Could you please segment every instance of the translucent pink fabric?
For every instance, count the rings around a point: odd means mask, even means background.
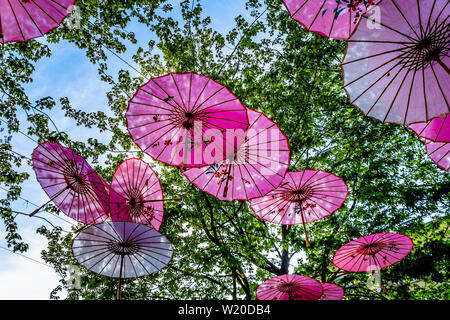
[[[429,141],[425,141],[425,145],[426,147],[427,153],[434,163],[439,167],[447,171],[450,171],[450,143],[433,142]]]
[[[340,208],[345,201],[348,195],[348,187],[342,179],[330,173],[319,170],[303,170],[298,172],[288,172],[285,178],[279,187],[263,197],[251,200],[250,205],[255,214],[262,219],[276,224],[291,225],[302,224],[302,212],[305,223],[316,221],[330,215]]]
[[[356,5],[354,10],[348,8],[348,4],[342,1],[339,4],[337,0],[282,0],[288,10],[292,18],[298,21],[304,27],[309,30],[327,37],[338,39],[347,39],[351,34],[355,28],[361,14],[366,12],[367,8],[362,2]],[[377,3],[379,0],[371,1]],[[336,11],[338,14],[335,19]]]
[[[450,142],[450,114],[443,117],[434,119],[428,122],[422,123],[418,123],[410,125],[409,128],[415,132],[418,136],[424,138],[433,142],[446,142],[446,143]]]
[[[124,161],[116,170],[112,178],[110,195],[111,221],[126,221],[140,223],[144,224],[149,223],[157,230],[159,230],[162,222],[164,209],[163,194],[160,182],[157,176],[150,166],[141,159],[133,158]]]
[[[256,291],[256,298],[259,300],[319,300],[323,294],[323,290],[321,284],[313,278],[297,275],[290,275],[286,274],[273,278],[267,280],[258,287]]]
[[[153,158],[166,164],[188,168],[209,165],[220,161],[215,159],[204,159],[203,154],[210,144],[214,145],[217,149],[213,156],[223,161],[223,151],[226,147],[224,136],[225,130],[245,130],[248,126],[246,109],[237,97],[224,86],[208,77],[193,73],[172,73],[153,79],[139,89],[131,100],[126,114],[128,130],[133,140],[142,150]],[[215,135],[212,141],[206,140],[205,136]]]
[[[413,247],[413,243],[411,239],[403,234],[389,233],[379,233],[361,237],[346,244],[337,250],[332,260],[333,264],[340,269],[351,272],[369,272],[387,267],[401,260],[410,253]]]
[[[110,277],[119,278],[135,278],[151,274],[157,272],[168,264],[172,258],[173,252],[173,248],[170,242],[166,238],[153,228],[146,225],[129,222],[114,222],[109,221],[102,223],[93,225],[79,232],[73,241],[72,246],[73,255],[80,264],[89,270],[98,274]]]
[[[321,283],[323,290],[323,294],[320,300],[341,300],[345,293],[343,288],[337,285],[329,283]]]
[[[250,125],[246,132],[237,133],[235,139],[227,139],[231,141],[235,141],[234,152],[230,152],[226,155],[230,161],[225,161],[206,167],[183,170],[184,176],[193,184],[203,191],[222,200],[247,200],[263,196],[278,187],[284,178],[290,164],[290,150],[288,140],[279,127],[263,113],[247,108],[248,117]]]
[[[450,65],[448,40],[449,36],[448,19],[450,12],[450,7],[446,1],[434,0],[423,1],[409,0],[383,0],[378,7],[380,11],[380,23],[375,24],[380,29],[370,29],[370,24],[364,23],[368,18],[364,15],[359,25],[348,41],[346,54],[342,64],[345,88],[351,102],[366,115],[381,121],[407,125],[419,122],[427,122],[434,118],[441,117],[450,112],[450,85],[449,74],[446,70]]]
[[[44,190],[50,198],[61,211],[68,216],[84,224],[91,224],[105,221],[109,215],[109,196],[108,192],[109,186],[90,166],[86,161],[72,150],[57,143],[47,142],[38,146],[34,151],[32,156],[34,169],[38,181]]]
[[[3,35],[3,40],[0,36],[0,42],[18,42],[27,41],[42,36],[52,30],[59,26],[62,22],[70,13],[76,0],[0,0],[0,31]]]

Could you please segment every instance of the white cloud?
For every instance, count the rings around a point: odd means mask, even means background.
[[[46,300],[50,298],[50,293],[59,283],[60,276],[49,266],[43,265],[19,255],[0,249],[0,300]],[[29,240],[30,248],[24,255],[44,263],[40,256],[40,252],[46,247],[46,243],[42,237],[32,234],[32,230],[26,230],[23,234],[24,239]],[[2,248],[7,246],[2,243]]]

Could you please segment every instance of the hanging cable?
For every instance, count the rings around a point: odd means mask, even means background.
[[[244,30],[244,31],[238,42],[234,48],[231,54],[228,56],[215,76],[216,80],[220,74],[225,66],[230,60],[240,45],[245,35],[255,24],[263,15],[264,14],[267,12],[268,8],[266,8],[261,14],[257,16],[250,26]]]
[[[55,213],[43,210],[46,212],[50,214],[64,222],[72,225],[73,226],[77,226],[76,224],[70,221],[64,219],[60,216],[55,214]],[[18,198],[23,200],[27,203],[29,203],[34,206],[36,207],[40,207],[38,205],[32,202],[31,201],[20,196],[18,196]],[[0,185],[0,189],[6,192],[8,192],[10,191],[6,189],[1,186]]]
[[[17,101],[24,103],[32,109],[42,114],[47,117],[47,118],[53,125],[58,134],[59,133],[60,133],[55,123],[51,117],[48,114],[34,106],[28,101],[18,99],[12,96],[7,92],[0,86],[1,91],[6,95],[12,100],[17,103]]]
[[[102,43],[101,42],[101,46],[108,51],[113,54],[113,55],[124,63],[131,68],[136,72],[142,76],[148,81],[149,79],[137,69],[123,58],[115,52]],[[88,24],[89,24],[93,27],[95,27],[95,25],[91,22],[88,20],[87,19]],[[128,32],[124,29],[122,29],[119,31],[126,32],[126,33]],[[104,35],[103,33],[102,35]]]
[[[24,133],[20,130],[16,131],[20,133],[29,139],[37,144],[39,144],[36,140],[32,138],[28,135]],[[8,125],[8,123],[4,120],[0,118],[0,121]]]
[[[13,210],[11,210],[7,208],[0,207],[0,210],[10,211],[10,212],[15,214],[15,216],[14,218],[18,216],[16,215],[21,215],[29,217],[29,214],[27,213],[22,212]],[[32,217],[38,218],[43,220],[49,224],[54,228],[56,227],[55,225],[45,218],[36,215]],[[62,231],[68,234],[70,233],[72,233],[61,228]]]
[[[0,249],[2,249],[9,252],[20,256],[30,260],[36,263],[38,263],[54,270],[54,268],[47,264],[35,259],[14,251],[10,249],[6,248],[2,246],[0,246]]]

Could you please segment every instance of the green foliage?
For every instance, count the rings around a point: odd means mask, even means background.
[[[123,299],[254,299],[256,287],[267,278],[291,272],[314,277],[323,282],[332,282],[345,287],[347,299],[449,299],[448,278],[448,230],[450,175],[434,165],[427,156],[422,142],[403,127],[382,123],[364,116],[350,104],[342,87],[340,65],[346,42],[327,39],[307,31],[291,18],[280,0],[251,0],[245,4],[251,19],[236,16],[235,24],[226,35],[211,28],[212,18],[203,16],[202,2],[196,0],[166,3],[162,1],[106,1],[86,0],[81,2],[81,30],[62,26],[46,36],[51,43],[66,40],[77,45],[98,68],[100,78],[112,87],[107,95],[110,112],[86,112],[71,104],[67,98],[47,97],[35,102],[29,102],[22,85],[32,81],[34,65],[38,60],[52,55],[48,47],[35,41],[4,46],[2,53],[0,116],[11,135],[19,131],[19,115],[27,114],[28,134],[38,141],[59,141],[97,164],[96,169],[107,181],[111,180],[114,170],[127,155],[123,152],[136,149],[126,130],[125,115],[128,100],[146,79],[170,72],[194,71],[210,76],[227,86],[249,107],[262,111],[278,124],[289,139],[291,150],[291,171],[306,169],[323,169],[341,177],[348,183],[350,194],[344,206],[331,216],[307,226],[312,248],[306,248],[302,226],[284,227],[272,225],[256,218],[246,202],[223,202],[201,192],[187,181],[176,168],[158,165],[165,196],[183,198],[181,203],[166,203],[162,232],[173,243],[175,250],[173,262],[159,273],[138,279],[123,281]],[[333,254],[341,245],[362,235],[385,231],[405,233],[415,241],[415,249],[405,260],[383,271],[383,282],[388,290],[386,294],[375,293],[366,287],[367,274],[353,274],[340,271],[330,263]],[[61,291],[68,290],[68,299],[115,299],[117,280],[96,275],[82,268],[81,289],[67,289],[68,265],[77,264],[71,253],[72,234],[64,234],[60,228],[49,230],[43,227],[37,231],[49,240],[49,247],[41,255],[61,276],[61,285],[50,294],[55,300]],[[119,54],[128,51],[126,42],[136,43],[133,33],[124,31],[132,20],[144,24],[157,39],[137,48],[132,60],[140,67],[141,77],[132,77],[129,71],[120,70],[116,76],[108,75],[107,49]],[[8,197],[0,200],[1,207],[7,208],[20,195],[21,187],[29,177],[15,169],[29,164],[12,152],[15,148],[7,142],[0,145],[0,183],[9,189]],[[56,129],[47,114],[59,106],[77,126],[111,132],[109,144],[103,144],[94,138],[82,143]],[[10,210],[0,209],[6,227],[8,244],[17,251],[25,251],[28,245],[23,243]],[[181,17],[177,20],[172,14],[176,5],[181,7]]]

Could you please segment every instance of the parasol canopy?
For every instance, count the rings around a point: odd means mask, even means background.
[[[108,221],[103,223],[93,225],[79,232],[77,236],[73,239],[72,248],[73,254],[76,260],[87,269],[98,274],[119,279],[117,298],[121,300],[121,279],[126,278],[133,278],[140,277],[154,273],[160,270],[168,264],[172,258],[173,252],[173,248],[170,242],[166,238],[153,228],[147,225],[130,222],[114,222]]]
[[[157,176],[148,163],[140,159],[134,158],[123,161],[116,170],[112,178],[110,195],[111,221],[126,221],[145,224],[150,222],[154,229],[159,230],[162,222],[164,210],[164,198],[160,182]]]
[[[272,278],[267,280],[258,287],[256,291],[256,298],[259,300],[318,300],[322,297],[323,291],[321,284],[313,278],[297,275],[290,275],[286,274]]]
[[[344,295],[344,289],[341,287],[337,285],[329,283],[321,283],[323,290],[323,294],[320,300],[341,300]]]
[[[441,117],[450,112],[450,90],[449,71],[450,26],[449,21],[450,9],[449,0],[431,0],[427,1],[405,0],[383,0],[379,5],[381,20],[377,24],[380,29],[370,29],[366,22],[369,17],[364,13],[358,26],[350,38],[342,65],[345,89],[351,102],[367,116],[386,122],[408,125],[419,122],[427,122],[435,118]]]
[[[419,137],[423,138],[432,142],[441,142],[450,143],[450,113],[444,117],[437,118],[425,123],[416,123],[409,126],[409,128],[415,132]]]
[[[128,130],[134,142],[146,153],[156,160],[174,166],[182,166],[186,168],[206,166],[223,160],[223,153],[226,148],[226,140],[223,139],[226,131],[240,130],[245,131],[248,126],[247,111],[238,98],[223,85],[203,75],[192,73],[171,73],[160,77],[154,78],[140,88],[131,100],[126,114]],[[205,147],[212,143],[217,149],[212,159],[204,159],[203,155]],[[205,141],[204,137],[210,135],[212,131],[215,135],[213,141]]]
[[[284,4],[292,17],[308,30],[333,39],[348,39],[355,28],[360,18],[361,14],[366,13],[372,4],[380,2],[377,0],[358,0],[354,1],[338,0],[283,0]]]
[[[320,170],[308,170],[310,169],[297,172],[288,172],[280,186],[263,197],[251,200],[250,205],[255,214],[260,218],[266,221],[277,224],[288,225],[306,224],[329,216],[341,207],[345,201],[348,195],[348,188],[344,181],[340,178],[331,173]],[[306,239],[308,247],[310,242]],[[305,227],[305,234],[307,239],[306,229]]]
[[[33,167],[38,181],[50,199],[47,203],[34,211],[31,215],[32,216],[51,201],[66,215],[84,224],[91,224],[105,221],[109,215],[109,187],[102,177],[96,173],[86,161],[72,150],[53,142],[46,142],[38,146],[34,151],[32,156],[33,160]]]
[[[437,142],[425,141],[426,150],[428,155],[437,166],[444,170],[449,171],[450,171],[450,143]]]
[[[250,124],[247,130],[239,132],[232,138],[227,137],[228,141],[235,141],[234,145],[226,155],[227,159],[211,166],[199,168],[189,168],[183,171],[184,176],[193,184],[204,192],[214,196],[221,200],[247,200],[263,196],[278,187],[284,178],[290,164],[290,150],[288,140],[276,123],[260,112],[247,108],[248,117]]]
[[[334,254],[332,261],[333,264],[340,269],[351,272],[366,272],[373,271],[374,266],[378,271],[400,261],[412,251],[413,243],[411,239],[405,235],[394,233],[377,233],[371,235],[363,236],[344,245]]]
[[[72,247],[74,256],[78,262],[92,272],[110,277],[119,278],[135,278],[151,274],[158,271],[164,267],[170,262],[173,252],[172,246],[167,239],[152,227],[131,222],[114,222],[108,221],[103,223],[93,225],[83,230],[74,238]]]
[[[22,42],[42,36],[58,27],[62,22],[71,12],[76,0],[0,0],[0,43],[15,42]]]

